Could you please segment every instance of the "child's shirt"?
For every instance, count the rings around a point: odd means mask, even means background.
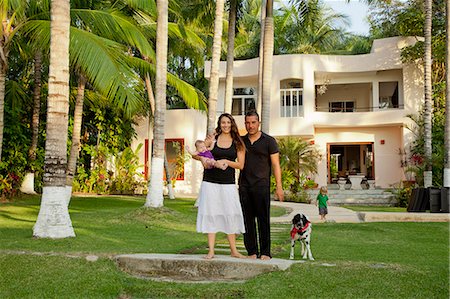
[[[326,208],[327,206],[328,196],[325,194],[323,194],[319,192],[318,197],[317,195],[318,207],[321,208]]]
[[[205,157],[211,159],[215,160],[214,159],[214,157],[212,153],[210,152],[212,151],[207,151],[203,152],[199,152],[198,155],[198,156]]]

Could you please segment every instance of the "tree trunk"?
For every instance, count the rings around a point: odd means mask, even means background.
[[[42,82],[41,78],[42,58],[42,52],[38,49],[35,54],[34,65],[34,82],[33,103],[32,126],[32,140],[30,148],[28,152],[29,162],[34,168],[33,163],[36,159],[36,152],[38,143],[39,133],[39,123],[41,100],[41,88]],[[23,182],[20,191],[27,194],[36,194],[34,187],[34,169],[33,167],[30,172],[26,174],[26,178]]]
[[[272,69],[272,64],[274,41],[274,34],[273,11],[273,0],[268,0],[266,6],[266,15],[264,24],[264,36],[263,69],[262,103],[261,115],[262,129],[263,132],[270,133],[269,120],[270,122],[270,105],[271,91]]]
[[[221,49],[221,44],[223,25],[223,18],[224,0],[217,0],[216,3],[215,16],[214,33],[212,50],[211,69],[210,73],[209,90],[208,108],[207,131],[208,134],[213,132],[215,128],[217,104],[219,83],[219,69]]]
[[[225,93],[224,112],[231,114],[232,104],[232,98],[234,93],[233,90],[233,79],[234,57],[234,50],[235,32],[236,24],[237,4],[237,0],[230,0],[229,22],[228,27],[228,33],[227,56],[226,79]]]
[[[431,42],[432,20],[432,0],[425,0],[425,19],[424,34],[425,38],[424,51],[424,91],[425,95],[424,108],[424,138],[425,146],[424,150],[425,154],[425,161],[426,165],[424,173],[424,187],[428,187],[432,186],[432,81],[431,77],[432,71],[432,62],[431,58],[432,54]]]
[[[2,61],[0,61],[0,161],[1,163],[2,153],[3,136],[4,126],[4,109],[5,89],[6,80],[7,68],[7,64],[5,64],[2,59]]]
[[[69,44],[70,32],[70,0],[51,0],[51,21],[50,62],[48,88],[47,126],[45,150],[44,184],[40,210],[33,231],[33,236],[44,238],[63,238],[75,236],[67,206],[66,177],[67,157],[68,121],[69,99]]]
[[[450,118],[449,114],[450,104],[450,69],[449,65],[450,61],[450,34],[449,30],[450,20],[450,0],[447,0],[446,3],[446,65],[446,110],[446,114],[445,137],[445,154],[444,152],[445,158],[444,172],[443,187],[450,187]]]
[[[154,117],[153,152],[151,166],[151,174],[145,206],[157,208],[163,206],[163,172],[164,156],[165,134],[165,123],[166,95],[167,69],[168,32],[168,0],[157,0],[157,4],[158,16],[157,20],[156,53],[156,82],[155,86],[156,94],[155,112]]]
[[[153,122],[151,121],[155,112],[155,101],[153,93],[153,90],[150,79],[149,74],[145,74],[145,82],[148,96],[152,115],[150,117],[149,115],[148,134],[148,140],[150,141],[152,136],[150,136],[150,128],[154,126],[152,126]],[[164,166],[166,177],[166,182],[168,189],[168,194],[170,199],[175,199],[174,190],[171,183],[171,176],[168,162],[166,152],[164,155]],[[151,148],[149,145],[149,150],[150,152],[148,156],[151,157]]]
[[[72,142],[67,169],[67,185],[68,191],[71,195],[73,179],[75,175],[76,171],[77,161],[81,145],[80,141],[81,135],[81,130],[83,115],[83,105],[84,99],[85,87],[87,80],[83,75],[79,74],[78,85],[74,113],[73,127],[72,138]]]
[[[259,57],[258,76],[258,87],[256,109],[259,114],[261,114],[262,104],[262,97],[263,75],[263,60],[264,42],[263,44],[264,38],[264,27],[266,12],[266,0],[262,0],[261,14],[260,19],[261,28],[260,37]]]

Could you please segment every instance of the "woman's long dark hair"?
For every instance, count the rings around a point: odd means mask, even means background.
[[[216,130],[215,128],[216,134],[217,136],[221,134],[222,132],[221,127],[220,129],[220,124],[223,117],[228,117],[231,122],[231,129],[230,133],[234,143],[238,151],[243,150],[245,151],[245,145],[239,133],[237,125],[234,119],[231,114],[227,113],[222,113],[224,114],[221,114],[218,120]]]

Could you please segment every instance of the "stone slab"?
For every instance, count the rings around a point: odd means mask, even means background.
[[[264,273],[286,270],[293,264],[304,262],[297,260],[286,260],[274,258],[268,261],[248,259],[239,259],[228,256],[221,255],[217,255],[212,259],[203,259],[204,255],[164,254],[126,254],[116,256],[115,258],[120,269],[132,275],[147,278],[166,281],[191,282],[232,281],[243,281]]]

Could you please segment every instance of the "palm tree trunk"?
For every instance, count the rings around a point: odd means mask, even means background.
[[[260,19],[261,28],[260,37],[259,57],[258,78],[258,84],[257,103],[256,108],[258,113],[261,114],[262,104],[262,97],[263,75],[263,60],[264,42],[263,44],[264,38],[264,25],[266,13],[266,0],[262,0],[261,14]]]
[[[424,91],[425,95],[424,108],[424,138],[425,146],[424,150],[425,154],[425,162],[426,164],[424,174],[424,187],[428,187],[432,186],[432,80],[431,82],[432,64],[431,56],[432,52],[431,43],[432,19],[432,0],[425,0],[425,19],[424,34],[425,38],[424,51]]]
[[[30,148],[28,152],[29,162],[33,168],[33,163],[36,159],[36,152],[38,143],[39,131],[39,123],[41,100],[41,90],[42,80],[41,76],[42,74],[41,70],[42,66],[42,52],[38,49],[35,54],[34,63],[34,83],[33,102],[32,125],[32,140]],[[34,187],[34,168],[28,173],[27,173],[20,189],[21,192],[28,194],[36,194]]]
[[[445,63],[446,69],[446,114],[445,137],[445,159],[444,172],[443,187],[450,187],[450,118],[449,114],[450,104],[450,69],[449,65],[450,61],[450,34],[449,30],[450,20],[450,0],[447,0],[446,3],[446,65]]]
[[[208,110],[207,129],[207,133],[213,133],[215,126],[218,94],[219,82],[219,68],[221,49],[221,44],[223,25],[223,18],[224,0],[217,0],[216,3],[215,16],[214,33],[212,50],[211,69],[210,74],[209,89]]]
[[[68,121],[69,99],[69,54],[70,22],[70,0],[51,0],[51,24],[50,61],[48,91],[47,128],[47,135],[45,149],[45,162],[44,184],[40,210],[33,231],[33,236],[44,238],[63,238],[75,236],[67,206],[66,177],[67,157]]]
[[[145,74],[145,82],[148,96],[152,115],[150,117],[149,115],[148,134],[148,140],[151,140],[152,136],[150,136],[150,127],[151,129],[153,124],[152,119],[153,115],[154,117],[155,109],[155,99],[153,94],[153,90],[149,74]],[[173,187],[171,183],[171,178],[169,166],[166,153],[164,155],[164,168],[166,176],[166,182],[168,189],[168,194],[170,199],[175,199],[174,191]],[[148,156],[151,157],[151,148],[149,145],[149,150],[150,152]]]
[[[226,79],[225,93],[224,112],[231,113],[232,106],[233,88],[233,78],[234,56],[234,48],[235,32],[236,24],[237,4],[237,0],[230,0],[229,22],[228,27],[228,35],[227,56]]]
[[[67,167],[67,186],[69,194],[71,194],[72,188],[73,179],[75,175],[77,162],[81,145],[80,141],[81,135],[81,130],[83,114],[83,105],[84,101],[85,87],[87,80],[84,76],[80,74],[78,81],[78,86],[76,99],[74,113],[74,121],[72,136],[72,144],[70,152],[69,159]]]
[[[157,20],[156,53],[156,82],[155,86],[156,92],[156,101],[154,119],[153,152],[151,166],[151,174],[145,206],[157,208],[163,206],[163,172],[164,156],[165,134],[165,123],[166,95],[167,69],[168,32],[168,0],[157,0],[157,4],[158,16]]]
[[[3,136],[4,126],[4,107],[5,91],[6,77],[7,69],[7,65],[2,61],[4,60],[0,61],[0,161],[1,163],[2,153]]]
[[[272,64],[274,41],[274,34],[273,11],[273,0],[268,0],[266,4],[266,15],[264,25],[264,36],[263,69],[262,101],[261,117],[262,127],[262,131],[269,133],[270,117],[270,104],[271,90],[272,68]]]

